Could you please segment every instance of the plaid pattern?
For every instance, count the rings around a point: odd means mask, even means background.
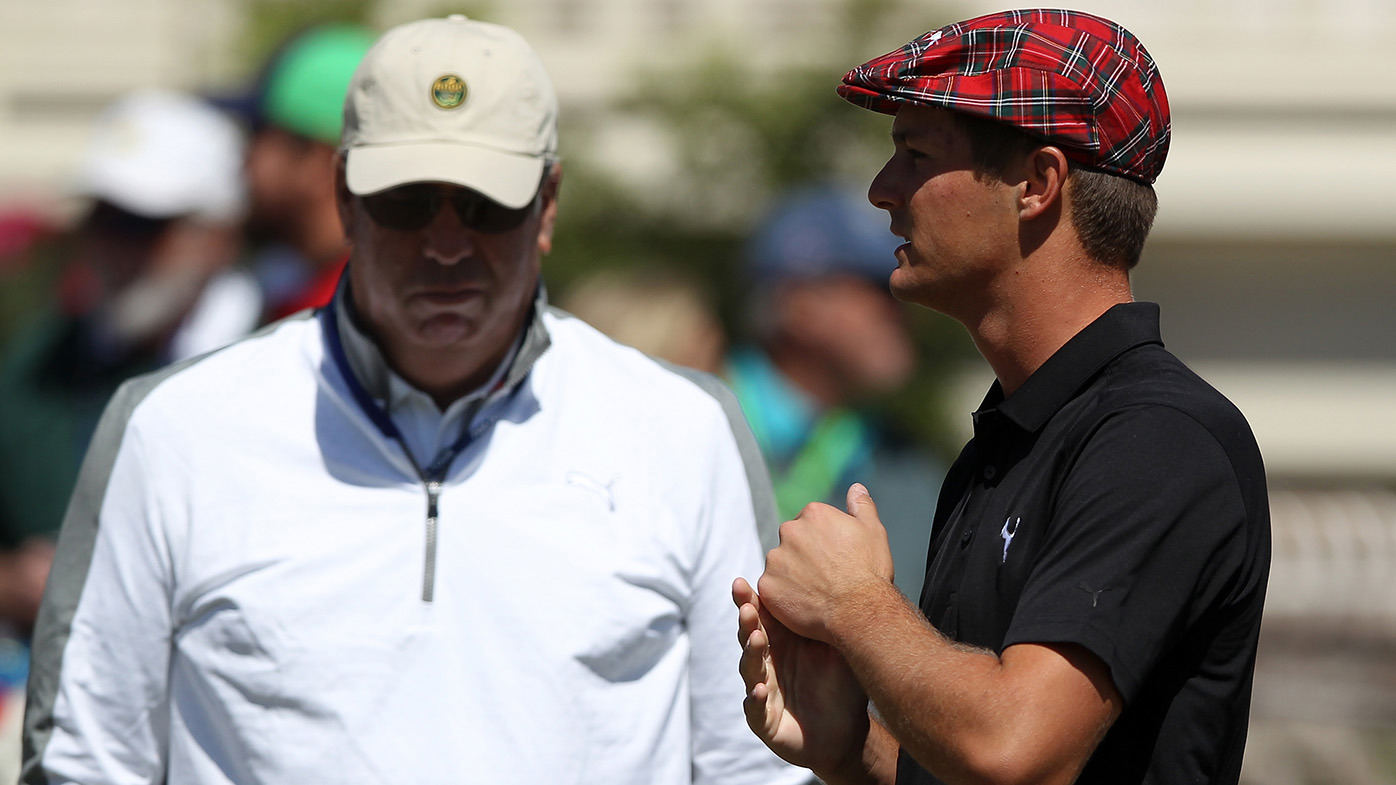
[[[1154,182],[1164,164],[1170,140],[1169,107],[1162,80],[1150,55],[1131,33],[1106,19],[1076,11],[1034,9],[1004,12],[979,17],[927,33],[899,49],[865,63],[846,74],[837,92],[850,103],[891,115],[903,104],[931,105],[1002,121],[1057,145],[1075,162],[1149,183]]]

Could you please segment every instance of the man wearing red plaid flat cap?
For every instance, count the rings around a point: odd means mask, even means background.
[[[894,153],[870,186],[870,201],[889,213],[892,232],[903,238],[889,282],[896,296],[948,314],[963,324],[998,377],[973,417],[974,435],[948,474],[937,507],[919,612],[894,589],[887,541],[871,496],[857,483],[847,491],[847,513],[813,503],[785,525],[756,588],[736,581],[747,722],[772,749],[833,783],[1236,783],[1240,778],[1256,646],[1270,558],[1268,512],[1261,456],[1242,413],[1162,347],[1157,305],[1134,302],[1128,273],[1137,261],[1157,206],[1152,185],[1164,162],[1170,134],[1168,103],[1156,66],[1136,38],[1113,22],[1078,12],[1031,9],[988,15],[933,31],[846,74],[838,93],[856,105],[892,115]]]

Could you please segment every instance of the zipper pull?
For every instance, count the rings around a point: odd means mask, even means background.
[[[428,603],[433,602],[436,564],[437,534],[438,524],[438,501],[442,486],[439,481],[428,481],[426,485],[428,501],[426,524],[426,548],[423,583],[422,600]]]

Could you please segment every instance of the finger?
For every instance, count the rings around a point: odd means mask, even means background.
[[[760,738],[764,740],[768,738],[768,720],[767,693],[764,685],[758,685],[743,699],[743,710],[749,728]]]
[[[732,598],[738,609],[738,641],[744,646],[752,631],[760,625],[760,617],[761,609],[759,596],[756,591],[744,578],[739,577],[734,580],[732,588]]]
[[[880,520],[876,505],[866,487],[860,483],[855,483],[850,486],[846,496],[847,513],[864,526],[865,531],[881,543],[878,554],[880,565],[876,567],[878,574],[890,581],[895,576],[895,566],[889,549],[886,530]]]
[[[744,648],[739,661],[739,672],[749,692],[758,685],[766,683],[769,677],[768,664],[769,644],[763,631],[758,630],[752,634]]]
[[[738,642],[744,646],[748,643],[751,635],[756,631],[763,628],[760,612],[756,607],[747,603],[739,608]]]
[[[854,483],[849,488],[846,495],[846,507],[848,514],[866,524],[875,523],[881,527],[876,505],[866,487],[860,483]]]
[[[768,743],[775,737],[784,708],[784,702],[778,687],[772,682],[759,683],[751,687],[743,702],[743,710],[749,727],[759,738]]]
[[[759,602],[757,592],[745,578],[739,577],[734,580],[732,587],[732,597],[735,605],[739,607],[745,604],[751,604],[755,605]]]

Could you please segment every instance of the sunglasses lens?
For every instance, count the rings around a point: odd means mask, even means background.
[[[385,228],[401,231],[409,231],[423,228],[431,222],[439,207],[439,201],[436,197],[434,187],[429,185],[408,185],[361,197],[365,210],[374,221]]]
[[[473,190],[449,186],[447,191],[443,191],[443,186],[432,184],[414,184],[394,188],[360,198],[365,209],[372,220],[383,227],[399,231],[412,231],[422,229],[431,223],[444,202],[450,201],[462,227],[482,233],[495,234],[512,230],[521,225],[538,204],[537,197],[522,208],[509,208]]]
[[[506,207],[474,191],[463,190],[458,193],[453,200],[454,207],[462,225],[479,232],[492,234],[506,232],[519,226],[531,211],[532,203],[516,209]]]

